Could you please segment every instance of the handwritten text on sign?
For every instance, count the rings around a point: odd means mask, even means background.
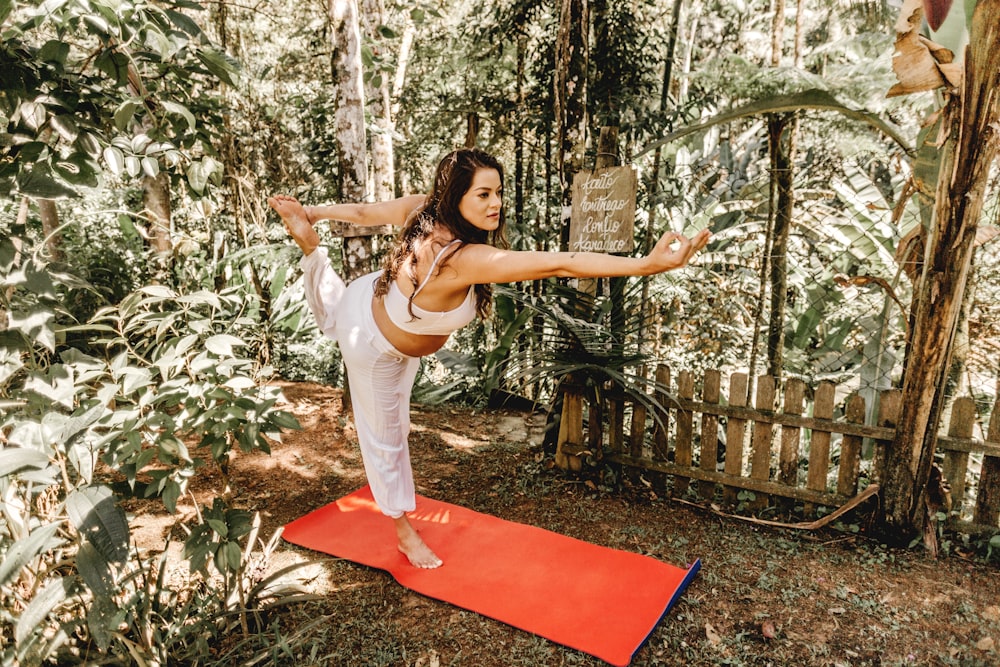
[[[573,183],[569,251],[586,251],[610,253],[624,253],[632,250],[634,244],[633,233],[637,184],[636,171],[631,167],[611,167],[592,171],[584,171],[575,175]]]

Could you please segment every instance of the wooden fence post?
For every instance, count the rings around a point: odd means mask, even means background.
[[[960,512],[964,498],[969,455],[968,451],[946,451],[944,458],[942,472],[945,479],[951,486],[953,511]],[[976,408],[974,400],[970,397],[960,397],[953,402],[948,434],[952,437],[966,439],[971,438],[975,422]]]
[[[675,446],[675,465],[682,467],[691,467],[693,460],[692,442],[693,426],[693,418],[691,410],[685,409],[679,409],[677,416],[677,434]],[[693,376],[690,371],[681,371],[678,375],[678,398],[692,400],[694,393],[694,385]],[[673,489],[675,495],[682,495],[687,491],[689,484],[689,478],[676,476]]]
[[[891,389],[882,392],[879,398],[879,409],[876,426],[895,429],[898,422],[902,406],[901,402],[902,392],[898,389]],[[884,440],[876,440],[872,456],[872,466],[874,481],[880,483],[884,478],[887,452],[890,441]]]
[[[703,471],[716,472],[718,456],[718,415],[703,413],[702,418],[700,443],[699,466]],[[720,400],[721,374],[718,370],[710,369],[705,371],[702,392],[702,402],[710,404],[719,404]],[[715,483],[710,481],[701,481],[698,485],[699,495],[704,498],[712,499],[714,495]]]
[[[837,491],[841,495],[849,497],[855,495],[860,468],[860,457],[863,438],[861,436],[845,434],[842,439]],[[845,421],[855,424],[865,424],[865,402],[863,397],[858,394],[854,394],[848,398],[845,414]]]
[[[727,476],[742,477],[743,469],[744,442],[746,431],[746,420],[730,417],[727,422],[724,472]],[[735,407],[746,407],[748,398],[748,375],[744,373],[733,373],[730,378],[729,389],[729,405]],[[725,503],[735,504],[738,493],[738,487],[726,486],[723,491]]]
[[[1000,457],[992,456],[984,456],[973,520],[978,524],[996,527],[1000,516]],[[993,444],[1000,444],[1000,400],[997,400],[993,407],[988,430],[987,441]]]
[[[827,478],[830,464],[830,446],[831,432],[814,429],[811,434],[809,448],[809,457],[806,487],[812,491],[825,492],[828,486]],[[813,406],[813,419],[832,420],[833,416],[836,387],[832,382],[822,382],[816,389]],[[806,513],[810,514],[815,511],[815,507],[810,503],[805,506]]]
[[[664,364],[658,364],[655,373],[657,386],[654,392],[656,400],[663,409],[657,414],[658,418],[654,425],[654,433],[652,451],[652,460],[658,462],[666,462],[668,454],[669,409],[667,407],[669,399],[668,394],[671,378],[670,367]],[[654,472],[652,479],[655,491],[662,493],[666,487],[666,475],[661,472]]]
[[[750,475],[752,479],[766,481],[770,480],[770,472],[773,438],[773,423],[757,421],[753,424],[751,451],[751,466]],[[755,406],[758,411],[769,413],[774,413],[776,386],[776,378],[766,375],[758,377]],[[762,493],[758,493],[752,506],[759,508],[765,507],[768,503],[768,497]]]
[[[780,482],[792,487],[798,486],[798,471],[801,430],[800,426],[782,425],[779,455],[779,473],[778,478]],[[789,415],[801,416],[803,412],[806,384],[800,379],[791,377],[786,384],[784,394],[784,402],[783,413]],[[789,501],[785,504],[790,506],[793,502]]]

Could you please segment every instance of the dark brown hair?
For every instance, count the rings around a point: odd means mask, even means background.
[[[502,186],[504,178],[503,168],[496,158],[480,149],[457,149],[444,157],[437,166],[432,189],[425,202],[404,225],[383,265],[383,272],[375,286],[375,296],[384,296],[406,260],[413,255],[417,243],[431,235],[436,225],[440,225],[460,241],[439,264],[442,268],[451,256],[465,245],[471,243],[487,244],[503,248],[508,247],[505,231],[505,215],[501,206],[499,224],[495,230],[483,230],[469,223],[459,212],[459,204],[471,187],[474,174],[481,169],[492,169],[498,172]],[[492,295],[492,284],[475,284],[477,314],[483,319],[490,314]],[[418,284],[416,275],[411,272],[410,277],[415,291]],[[411,295],[410,314],[413,315]]]

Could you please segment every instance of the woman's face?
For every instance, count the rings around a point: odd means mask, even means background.
[[[470,224],[479,229],[489,231],[497,229],[500,221],[500,213],[502,205],[502,184],[498,171],[491,168],[481,168],[475,172],[469,189],[463,196],[459,203],[459,212]]]

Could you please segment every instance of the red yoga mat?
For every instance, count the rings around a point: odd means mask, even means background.
[[[402,585],[417,592],[478,613],[595,656],[615,665],[625,665],[700,569],[700,560],[684,570],[645,556],[602,547],[530,526],[512,522],[417,495],[416,511],[408,515],[414,525],[445,565],[429,571],[416,568],[397,550],[394,526],[378,509],[367,486],[284,526],[283,539],[304,547],[388,571]]]

